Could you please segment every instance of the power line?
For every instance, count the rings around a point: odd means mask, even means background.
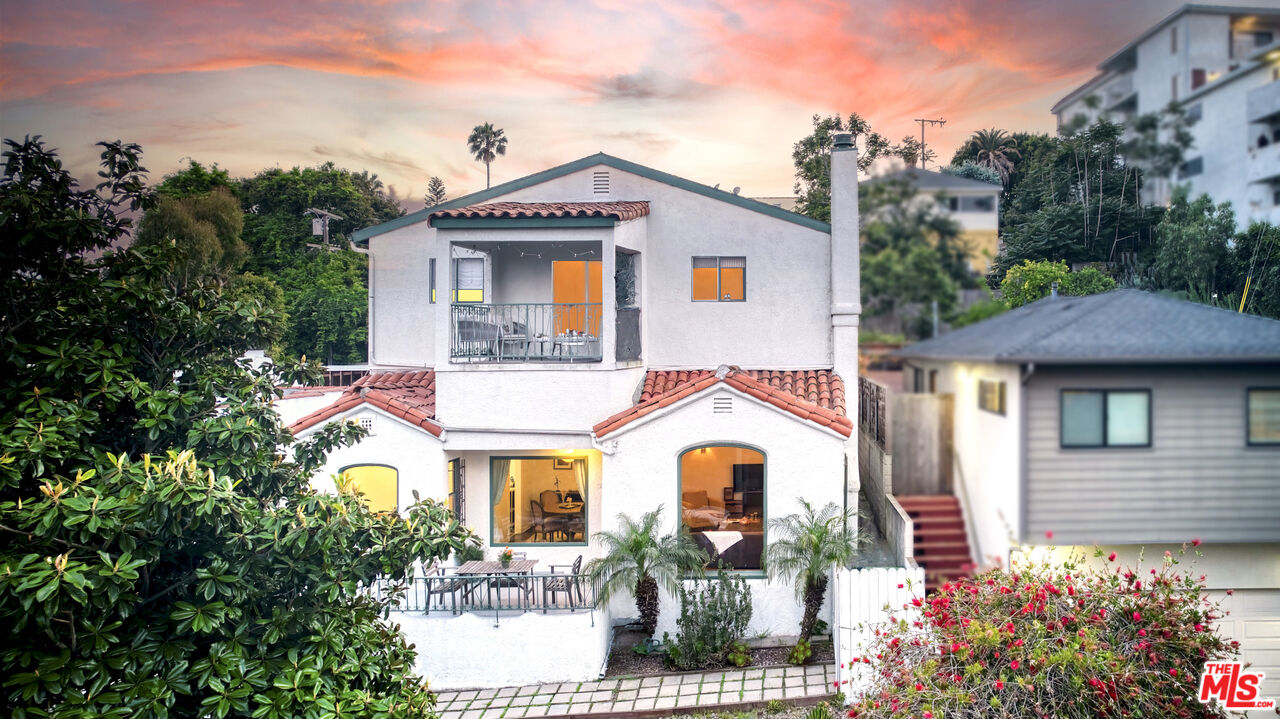
[[[933,125],[940,126],[945,125],[945,119],[928,119],[918,118],[913,120],[921,124],[920,163],[921,169],[925,169],[926,161],[925,129],[926,125]]]

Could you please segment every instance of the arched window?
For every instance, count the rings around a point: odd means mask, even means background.
[[[718,561],[739,570],[757,570],[761,568],[761,556],[765,546],[766,514],[766,461],[763,452],[741,445],[715,444],[691,448],[682,452],[679,458],[679,485],[682,524],[696,542],[711,558],[708,567],[716,567]]]
[[[340,471],[353,483],[354,487],[363,494],[364,501],[371,510],[377,512],[396,512],[398,508],[398,472],[395,468],[385,465],[366,464],[349,466]]]

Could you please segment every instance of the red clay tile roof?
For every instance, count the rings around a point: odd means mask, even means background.
[[[853,424],[845,412],[845,395],[843,379],[830,370],[791,371],[749,370],[730,368],[721,380],[716,370],[649,371],[646,375],[638,404],[599,423],[593,429],[597,437],[602,437],[656,410],[667,406],[721,382],[800,417],[829,428],[847,437],[851,436]]]
[[[649,215],[649,203],[645,201],[615,201],[611,202],[504,202],[481,204],[436,211],[428,216],[429,221],[438,218],[550,218],[573,217],[611,217],[623,221]]]
[[[324,422],[333,417],[366,403],[372,405],[425,430],[438,438],[442,432],[441,426],[434,421],[435,407],[435,370],[422,371],[373,373],[358,379],[332,404],[299,419],[289,428],[295,433]]]

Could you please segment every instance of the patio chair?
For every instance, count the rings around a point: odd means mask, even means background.
[[[583,556],[579,555],[571,565],[548,565],[553,576],[557,567],[564,568],[571,568],[571,572],[560,576],[547,577],[544,581],[544,614],[549,606],[556,602],[556,595],[560,592],[564,592],[567,596],[571,610],[584,603],[581,571]],[[546,602],[548,592],[551,596],[551,603]],[[574,598],[575,590],[577,595],[577,601],[575,604]]]
[[[440,566],[434,562],[425,572],[427,591],[427,599],[425,612],[430,614],[432,600],[438,597],[440,609],[444,607],[444,597],[448,595],[451,599],[450,609],[453,614],[458,614],[458,594],[462,593],[464,601],[472,596],[475,587],[473,582],[464,578],[455,576],[447,573],[455,568]]]

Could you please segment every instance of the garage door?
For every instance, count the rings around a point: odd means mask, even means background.
[[[1221,592],[1212,592],[1214,599],[1223,598],[1222,608],[1231,613],[1220,621],[1220,631],[1224,636],[1241,642],[1242,660],[1253,664],[1253,668],[1266,674],[1260,693],[1262,697],[1280,699],[1280,589],[1235,590],[1233,596],[1227,597]],[[1250,713],[1250,716],[1265,714],[1259,711]],[[1265,715],[1275,716],[1269,710]]]

